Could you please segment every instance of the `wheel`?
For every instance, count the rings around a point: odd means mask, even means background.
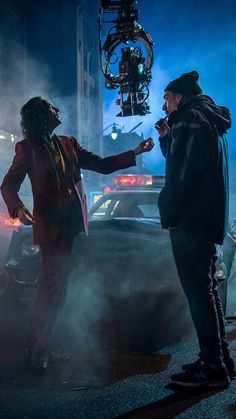
[[[8,272],[5,268],[4,264],[0,262],[0,295],[1,305],[7,305],[10,303],[16,304],[20,304],[21,300],[27,298],[28,295],[31,295],[38,282],[38,275],[32,286],[26,286],[23,281],[21,284],[21,278],[16,278],[15,274]]]

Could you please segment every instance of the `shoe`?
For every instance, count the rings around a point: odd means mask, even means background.
[[[45,372],[48,366],[48,359],[46,356],[45,358],[39,359],[31,359],[31,365],[33,368],[35,372],[41,373]]]
[[[202,361],[199,357],[197,360],[192,363],[183,364],[181,368],[182,368],[183,371],[195,371],[199,369],[199,367],[203,366],[204,365],[204,361]]]
[[[232,358],[231,357],[226,360],[224,360],[225,365],[227,369],[227,370],[230,380],[234,380],[236,377],[236,371],[235,364]],[[204,360],[203,362],[200,358],[196,361],[192,363],[182,365],[182,370],[185,371],[197,371],[199,368],[200,367],[204,365]]]
[[[222,387],[227,387],[230,383],[230,379],[227,372],[226,368],[223,366],[218,367],[213,364],[203,364],[198,367],[195,371],[187,371],[177,374],[172,375],[171,378],[172,382],[176,384],[188,387],[205,387],[203,386],[215,388]]]
[[[41,356],[37,355],[37,357],[33,356],[32,350],[30,350],[27,346],[24,351],[24,359],[27,366],[35,372],[40,373],[42,373],[46,371],[48,364],[48,356],[44,355],[46,354],[41,354]]]

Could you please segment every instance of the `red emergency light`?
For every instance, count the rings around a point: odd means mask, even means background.
[[[106,194],[111,192],[115,192],[116,190],[114,187],[113,189],[109,187],[105,187],[103,190],[103,193]]]
[[[10,218],[6,218],[5,221],[5,226],[16,228],[14,227],[20,227],[21,225],[21,223],[19,219],[18,218],[14,219]]]
[[[113,180],[114,184],[118,187],[122,187],[129,186],[127,187],[134,186],[132,187],[143,186],[148,186],[152,185],[153,181],[152,176],[148,175],[118,175],[113,178]]]
[[[1,213],[0,214],[0,226],[3,225],[7,227],[13,227],[13,228],[21,226],[21,223],[19,219],[17,217],[16,219],[10,218],[9,217],[7,214]]]

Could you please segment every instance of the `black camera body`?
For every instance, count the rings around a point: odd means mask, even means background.
[[[167,116],[164,118],[160,118],[155,124],[155,128],[160,129],[162,129],[166,127],[167,121]]]
[[[129,9],[134,7],[137,2],[135,1],[137,0],[102,0],[100,1],[102,9],[107,12],[120,11],[129,10]]]
[[[151,70],[153,63],[153,52],[152,47],[154,43],[151,37],[142,27],[138,22],[138,15],[139,11],[135,8],[137,1],[106,0],[101,1],[102,13],[118,12],[116,19],[111,21],[115,26],[115,32],[109,32],[102,49],[100,47],[100,52],[104,51],[104,58],[103,73],[105,77],[105,85],[107,89],[114,89],[119,88],[119,97],[116,102],[120,106],[121,110],[117,116],[144,115],[150,113],[148,104],[149,90],[149,86],[151,79]],[[144,56],[141,46],[121,48],[121,58],[119,62],[119,74],[113,75],[111,71],[111,65],[116,64],[118,60],[118,55],[115,50],[122,44],[128,45],[130,41],[134,43],[138,41],[145,45],[146,53],[146,57]],[[111,57],[116,57],[115,62]]]

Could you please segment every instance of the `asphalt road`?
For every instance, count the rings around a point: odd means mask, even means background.
[[[0,352],[0,417],[5,419],[10,418],[50,419],[88,418],[101,419],[118,417],[133,418],[161,418],[166,419],[175,417],[182,418],[236,418],[236,381],[232,382],[229,388],[222,390],[182,390],[170,384],[170,375],[179,371],[182,364],[195,359],[197,350],[194,334],[186,336],[184,340],[162,348],[154,353],[119,352],[111,346],[89,344],[89,335],[87,345],[80,346],[75,339],[72,346],[59,344],[62,337],[58,335],[54,342],[54,348],[60,355],[65,354],[65,348],[69,356],[61,360],[56,356],[51,361],[46,374],[39,376],[26,369],[22,355],[26,330],[30,311],[30,304],[25,302],[18,305],[9,304],[5,301],[1,304],[0,313],[1,347]],[[236,320],[227,324],[228,336],[230,340],[234,358],[236,359]]]
[[[175,346],[169,347],[154,355],[119,355],[100,360],[95,354],[91,359],[87,358],[73,359],[73,371],[69,360],[68,364],[52,365],[46,375],[38,377],[26,372],[15,353],[8,354],[8,362],[1,363],[1,389],[0,394],[1,418],[112,418],[116,417],[137,418],[213,418],[236,418],[236,381],[228,389],[211,391],[203,390],[180,390],[170,386],[170,375],[179,370],[180,364],[194,358],[195,346],[188,343],[183,343]],[[90,374],[85,375],[84,362],[88,365],[89,361],[91,366]]]

